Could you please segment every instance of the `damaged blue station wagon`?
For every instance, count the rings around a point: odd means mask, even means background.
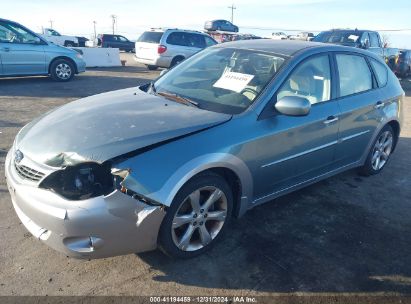
[[[201,254],[220,239],[231,217],[241,216],[250,208],[348,169],[358,167],[364,175],[378,174],[386,165],[398,141],[402,118],[403,91],[397,79],[378,56],[363,50],[316,43],[289,41],[256,40],[227,43],[209,48],[188,59],[147,85],[98,95],[71,102],[36,119],[20,130],[6,159],[6,177],[15,210],[22,222],[33,235],[51,247],[72,257],[95,258],[152,250],[158,247],[171,256],[186,258]]]

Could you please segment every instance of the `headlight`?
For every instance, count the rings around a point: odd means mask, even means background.
[[[62,170],[57,171],[48,176],[40,185],[40,188],[49,189],[70,200],[82,200],[111,193],[114,189],[114,178],[110,171],[111,169],[109,164],[84,163],[76,166],[68,167]]]

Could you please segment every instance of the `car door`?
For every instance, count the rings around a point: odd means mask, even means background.
[[[338,103],[341,110],[340,121],[339,142],[336,153],[336,159],[338,166],[345,166],[358,162],[366,150],[369,143],[380,120],[379,108],[382,97],[376,87],[376,83],[368,62],[365,56],[355,53],[335,53],[336,70],[338,71],[337,88],[338,86]]]
[[[229,32],[233,31],[233,26],[230,22],[226,21],[224,21],[223,26],[223,30],[226,31],[231,31]]]
[[[128,41],[125,37],[118,35],[116,37],[116,48],[118,48],[122,50],[128,49]]]
[[[115,46],[115,36],[111,35],[104,35],[103,42],[104,40],[104,46],[102,47],[109,48],[114,48]]]
[[[127,51],[130,50],[134,49],[134,43],[127,39],[126,37],[122,36],[118,36],[119,38],[120,43],[121,41],[121,48]]]
[[[297,66],[283,84],[274,97],[276,101],[288,96],[296,96],[308,99],[311,104],[311,110],[307,116],[289,116],[278,113],[258,121],[259,128],[265,130],[266,134],[260,137],[253,144],[255,148],[254,158],[256,161],[254,179],[255,195],[261,199],[327,173],[335,168],[334,157],[338,137],[339,115],[338,103],[333,99],[332,85],[333,77],[329,56],[327,53],[308,58]],[[274,109],[266,109],[274,113]]]
[[[30,75],[43,74],[47,73],[46,66],[46,61],[44,49],[45,43],[35,35],[24,28],[17,24],[4,21],[0,21],[0,29],[4,34],[4,38],[0,40],[0,55],[2,63],[2,75]]]

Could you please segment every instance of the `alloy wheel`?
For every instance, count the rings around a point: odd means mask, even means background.
[[[228,206],[226,194],[215,186],[208,186],[196,190],[186,197],[182,203],[174,216],[171,229],[173,242],[181,251],[196,251],[206,246],[218,235],[222,228],[226,219]]]
[[[392,150],[393,144],[393,136],[391,132],[389,131],[384,131],[380,136],[376,142],[374,146],[371,162],[372,166],[373,169],[377,171],[382,169],[387,162]]]
[[[71,67],[66,63],[61,63],[56,66],[56,75],[61,79],[66,80],[64,79],[69,79],[71,75],[72,71]]]

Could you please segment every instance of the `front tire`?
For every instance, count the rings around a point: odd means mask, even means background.
[[[177,194],[172,203],[162,223],[159,234],[159,248],[167,254],[175,258],[191,258],[199,255],[210,249],[221,237],[226,228],[232,212],[233,200],[232,192],[228,184],[221,176],[212,173],[208,173],[197,176],[184,185]]]
[[[394,131],[390,125],[386,125],[380,132],[377,137],[372,146],[366,160],[365,164],[360,169],[360,173],[365,176],[375,175],[382,171],[388,162],[395,143]]]
[[[64,59],[60,59],[56,60],[51,64],[50,71],[51,78],[56,81],[62,82],[66,82],[71,80],[74,76],[75,72],[73,64],[69,61]]]
[[[66,41],[64,45],[66,47],[74,47],[75,46],[74,42],[70,41]]]
[[[151,65],[147,65],[148,70],[153,71],[154,71],[158,69],[158,66]]]

